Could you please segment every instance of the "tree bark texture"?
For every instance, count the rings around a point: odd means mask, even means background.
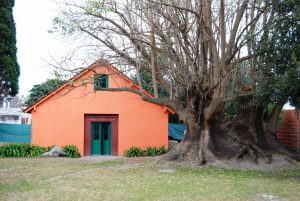
[[[276,118],[275,116],[266,117],[266,110],[264,106],[255,104],[253,97],[245,96],[238,99],[238,105],[236,117],[233,120],[227,121],[220,108],[214,114],[208,121],[197,121],[194,117],[185,122],[187,127],[183,140],[179,143],[178,147],[167,154],[163,160],[182,162],[190,162],[202,165],[220,159],[231,159],[247,161],[254,163],[257,163],[262,160],[266,163],[272,163],[272,154],[283,154],[299,161],[299,156],[290,152],[282,146],[276,137],[276,133],[274,133],[274,125],[271,126],[272,119]],[[200,111],[199,115],[205,120],[205,112],[201,116]],[[276,109],[275,107],[271,114],[274,115]],[[204,107],[200,110],[205,111]],[[279,113],[275,115],[278,117]]]

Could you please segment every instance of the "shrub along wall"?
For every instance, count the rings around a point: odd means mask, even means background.
[[[127,157],[134,157],[151,156],[157,156],[165,154],[170,150],[167,149],[163,146],[157,148],[155,147],[147,147],[147,149],[145,150],[143,150],[139,147],[131,147],[130,149],[126,150],[125,151],[124,155]]]
[[[25,143],[11,143],[9,144],[5,144],[1,146],[0,147],[0,158],[3,157],[35,157],[40,156],[44,153],[50,151],[53,147],[54,146],[44,147],[38,146]],[[62,148],[62,150],[66,153],[66,157],[77,158],[81,157],[77,147],[74,145],[67,145]]]

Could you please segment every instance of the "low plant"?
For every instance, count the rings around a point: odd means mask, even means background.
[[[141,155],[142,156],[147,156],[147,150],[142,150]]]
[[[156,156],[157,154],[156,155],[157,149],[154,147],[147,147],[147,148],[146,152],[147,156]]]
[[[65,152],[67,157],[76,158],[80,158],[81,156],[81,155],[77,147],[76,146],[71,144],[72,145],[67,145],[62,148],[62,152],[63,151]]]
[[[130,157],[137,157],[145,155],[143,154],[143,150],[139,147],[131,147],[130,149],[126,150],[125,151],[125,156]]]
[[[170,150],[162,146],[158,148],[154,147],[147,147],[147,149],[145,150],[143,150],[139,147],[131,147],[130,149],[126,150],[125,151],[125,156],[128,157],[132,157],[149,156],[156,156],[165,154]]]
[[[170,150],[168,149],[163,146],[160,146],[162,147],[156,148],[156,155],[161,155],[165,154]]]
[[[44,152],[48,152],[56,145],[52,145],[44,148]]]
[[[12,144],[7,144],[0,147],[0,157],[34,157],[42,155],[44,152],[44,148],[40,146],[28,144],[26,143],[10,143]]]

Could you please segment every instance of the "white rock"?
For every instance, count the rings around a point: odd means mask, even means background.
[[[65,152],[62,151],[59,147],[55,146],[48,152],[46,152],[41,156],[50,157],[59,157],[66,156]]]

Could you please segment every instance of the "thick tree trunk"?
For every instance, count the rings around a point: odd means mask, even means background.
[[[195,163],[199,165],[202,165],[215,160],[215,157],[213,153],[213,149],[212,142],[210,137],[210,133],[209,129],[204,129],[199,126],[195,124],[189,124],[191,125],[187,125],[187,129],[185,135],[183,139],[176,148],[176,149],[171,151],[168,155],[166,155],[165,159],[171,161],[186,162],[190,162]]]
[[[299,159],[297,156],[292,154],[281,145],[274,133],[274,129],[270,129],[270,118],[264,118],[265,111],[265,107],[261,106],[256,106],[253,102],[251,97],[241,97],[238,101],[238,108],[236,117],[232,122],[225,121],[221,112],[215,113],[212,119],[206,122],[202,121],[190,120],[186,122],[187,128],[184,138],[175,149],[168,153],[163,160],[182,162],[189,162],[201,165],[211,162],[217,159],[231,159],[249,161],[255,163],[262,161],[266,163],[272,163],[272,154],[277,153],[284,154],[294,159]],[[201,119],[206,119],[203,115]]]
[[[179,144],[176,149],[167,154],[165,158],[167,160],[182,162],[192,162],[201,165],[214,161],[215,157],[213,153],[213,143],[211,137],[211,132],[210,128],[211,126],[210,122],[211,118],[210,107],[213,103],[208,98],[206,99],[197,93],[197,89],[195,85],[191,85],[188,95],[187,108],[181,117],[184,121],[187,127],[183,140]]]
[[[237,114],[235,118],[230,124],[224,125],[225,122],[222,122],[224,126],[214,129],[219,133],[223,133],[223,136],[220,140],[216,132],[216,141],[220,141],[217,144],[219,145],[220,149],[227,150],[225,153],[219,153],[219,156],[229,159],[230,158],[249,160],[257,163],[259,158],[263,158],[268,163],[270,163],[272,157],[271,152],[271,148],[265,136],[263,125],[263,121],[264,107],[260,106],[256,106],[253,102],[251,98],[247,97],[240,97],[238,103]]]
[[[216,125],[213,130],[214,132],[215,146],[219,152],[215,153],[217,157],[230,159],[230,158],[250,160],[257,163],[259,159],[263,159],[268,163],[272,163],[272,154],[278,153],[286,155],[294,159],[299,160],[299,156],[297,156],[288,151],[279,141],[276,136],[277,120],[279,114],[284,103],[278,103],[272,112],[270,117],[266,118],[266,108],[262,105],[257,105],[252,96],[245,96],[238,99],[238,105],[237,114],[235,118],[232,122],[227,124],[223,121],[220,127]]]

